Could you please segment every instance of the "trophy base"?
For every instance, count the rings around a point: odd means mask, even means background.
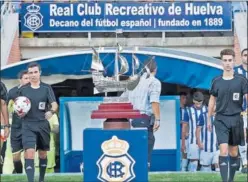
[[[141,117],[139,110],[134,110],[132,104],[130,103],[103,103],[98,106],[98,110],[93,110],[91,115],[91,119],[119,119],[126,118],[130,119],[139,118]]]
[[[130,129],[131,127],[131,125],[128,119],[106,119],[108,120],[104,121],[103,125],[103,129]]]
[[[105,99],[104,97],[104,102],[99,105],[97,110],[93,110],[91,114],[91,119],[106,119],[103,124],[103,129],[131,129],[131,125],[129,121],[129,119],[141,118],[142,116],[139,110],[135,110],[130,102],[129,101],[128,103],[126,98],[114,97],[106,97]]]

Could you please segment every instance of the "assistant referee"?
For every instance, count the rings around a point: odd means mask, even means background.
[[[213,114],[215,103],[216,105],[216,115],[214,123],[217,137],[217,141],[219,145],[220,150],[219,163],[221,176],[223,181],[233,181],[238,165],[239,167],[238,152],[238,145],[245,145],[244,137],[243,122],[243,118],[241,115],[242,110],[243,98],[245,96],[247,100],[248,86],[247,79],[241,75],[235,74],[233,69],[235,64],[234,57],[234,51],[230,49],[224,49],[220,54],[224,71],[222,75],[215,78],[212,81],[210,93],[211,94],[209,102],[208,115],[208,127],[211,131],[211,121],[210,119]],[[228,161],[228,153],[230,157]],[[229,169],[229,176],[228,173],[228,167]]]

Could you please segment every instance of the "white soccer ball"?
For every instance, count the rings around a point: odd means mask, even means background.
[[[21,116],[25,116],[29,111],[31,107],[31,103],[29,99],[27,97],[23,96],[20,96],[16,98],[14,102],[14,111],[17,115]]]

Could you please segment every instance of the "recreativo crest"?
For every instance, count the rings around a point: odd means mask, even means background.
[[[33,4],[30,5],[26,7],[27,11],[27,12],[24,17],[25,22],[24,25],[28,28],[33,31],[35,31],[41,27],[43,26],[43,17],[39,11],[40,11],[40,6]]]
[[[103,154],[97,162],[98,170],[99,168],[98,178],[100,181],[107,182],[128,182],[135,178],[135,175],[133,169],[135,162],[133,158],[128,154],[129,144],[125,140],[121,140],[119,139],[115,136],[113,136],[112,139],[106,141],[102,143],[101,147],[103,152]]]

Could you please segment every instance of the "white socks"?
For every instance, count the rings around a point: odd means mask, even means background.
[[[240,158],[241,156],[242,165],[247,165],[247,157],[246,159],[247,155],[247,144],[244,145],[246,146],[239,146]]]
[[[196,172],[197,170],[198,165],[198,161],[191,161],[189,167],[189,171],[192,172]]]
[[[212,171],[211,166],[205,167],[206,166],[202,166],[201,169],[202,172],[211,172]]]
[[[181,167],[182,165],[181,169],[182,168],[181,170],[183,171],[187,171],[188,159],[182,159]]]

